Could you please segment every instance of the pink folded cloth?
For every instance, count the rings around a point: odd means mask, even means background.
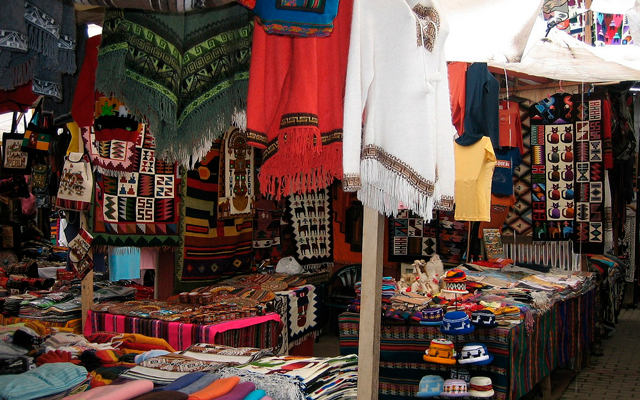
[[[65,397],[64,400],[129,400],[137,396],[150,392],[154,387],[153,381],[147,380],[133,380],[120,384],[115,384],[97,387],[89,390],[88,391]]]
[[[269,396],[265,396],[260,400],[274,400]]]

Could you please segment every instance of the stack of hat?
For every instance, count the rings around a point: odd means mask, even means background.
[[[445,334],[453,335],[466,334],[470,333],[474,331],[474,327],[471,323],[468,315],[463,311],[452,311],[448,312],[444,315],[442,323],[440,327],[440,331]]]
[[[443,384],[443,390],[440,394],[440,396],[447,397],[467,397],[469,396],[467,383],[463,380],[457,379],[446,379]]]
[[[469,343],[463,346],[461,350],[458,362],[462,364],[487,365],[493,361],[493,357],[488,351],[485,345],[480,343]]]
[[[449,340],[442,338],[431,339],[429,350],[428,348],[425,352],[425,355],[423,355],[423,359],[428,362],[435,362],[435,363],[452,365],[456,363],[456,352],[454,348],[453,343]]]
[[[441,297],[445,298],[450,300],[469,293],[466,288],[467,282],[466,274],[463,270],[456,268],[446,271],[443,280],[445,284],[445,288],[440,293]]]
[[[472,377],[469,383],[469,388],[468,392],[469,396],[474,397],[483,398],[492,397],[495,393],[492,387],[492,382],[490,378],[486,377]]]

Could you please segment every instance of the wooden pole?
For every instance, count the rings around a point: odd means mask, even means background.
[[[384,238],[384,217],[375,210],[364,206],[363,235],[362,277],[361,296],[359,350],[357,400],[378,400],[379,387],[380,332],[381,318],[381,302]]]
[[[93,296],[94,294],[93,289],[94,273],[91,269],[81,282],[81,290],[82,312],[82,331],[84,334],[88,312],[93,304]]]

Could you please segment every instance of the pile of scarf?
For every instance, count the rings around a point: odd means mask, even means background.
[[[136,117],[147,122],[155,136],[158,152],[184,164],[194,163],[205,155],[214,139],[220,137],[233,122],[242,126],[247,92],[252,27],[249,11],[239,5],[230,5],[210,10],[187,13],[169,13],[124,9],[106,9],[96,75],[96,89],[109,96],[115,96],[124,103]]]

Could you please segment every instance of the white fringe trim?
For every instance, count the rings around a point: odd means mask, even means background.
[[[432,218],[432,214],[435,200],[433,196],[429,196],[419,191],[417,187],[413,185],[401,176],[386,168],[383,164],[376,160],[372,159],[366,159],[361,161],[361,169],[362,187],[358,192],[358,199],[365,205],[387,216],[397,216],[398,210],[400,203],[414,212],[424,219],[430,221]]]

